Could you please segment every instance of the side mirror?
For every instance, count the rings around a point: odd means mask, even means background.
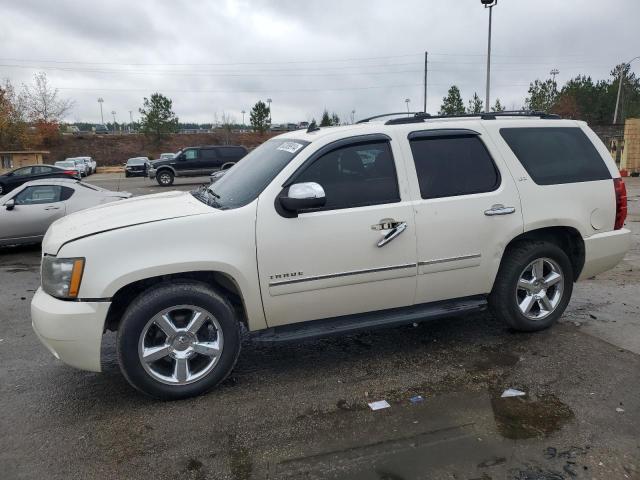
[[[288,211],[297,213],[303,210],[322,207],[326,202],[325,192],[320,184],[313,182],[306,182],[291,185],[286,195],[280,197],[280,202],[283,208]]]
[[[15,200],[13,199],[11,199],[5,203],[6,210],[13,210],[15,207]]]

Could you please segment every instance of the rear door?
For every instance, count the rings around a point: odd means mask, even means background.
[[[491,141],[478,130],[457,128],[451,129],[415,131],[408,134],[407,151],[416,219],[418,270],[416,302],[421,303],[490,293],[506,243],[524,230],[518,193],[510,174]]]
[[[219,169],[222,162],[219,155],[217,148],[203,148],[200,150],[201,160],[202,174],[209,174]]]
[[[64,216],[66,212],[65,203],[63,199],[63,187],[59,185],[32,185],[23,189],[13,197],[15,205],[11,211],[4,208],[0,211],[0,222],[3,227],[0,231],[0,239],[24,239],[42,236],[52,222]]]
[[[260,197],[258,206],[257,231],[258,263],[263,304],[268,325],[272,326],[411,305],[414,300],[416,276],[415,232],[413,214],[406,187],[406,172],[402,163],[397,160],[399,153],[386,135],[365,135],[332,143],[311,155],[293,176],[272,183]],[[283,216],[276,207],[277,198],[283,191],[283,183],[317,182],[327,194],[325,207],[300,213],[294,218]],[[393,224],[402,225],[401,233],[384,245],[379,246],[382,239],[392,231]]]

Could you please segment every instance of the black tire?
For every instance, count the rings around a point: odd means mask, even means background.
[[[174,180],[174,175],[172,171],[167,169],[160,171],[156,173],[156,177],[157,183],[161,186],[170,186],[173,184]]]
[[[117,337],[117,355],[121,371],[129,383],[144,394],[163,400],[176,400],[200,395],[225,380],[234,367],[240,352],[241,340],[240,325],[232,306],[225,298],[205,284],[194,281],[182,281],[157,285],[143,292],[129,305],[122,318]],[[222,351],[213,368],[201,378],[191,383],[180,385],[162,383],[144,369],[138,350],[140,338],[149,320],[165,309],[182,305],[192,305],[205,309],[214,316],[222,331],[223,339]]]
[[[125,173],[125,178],[129,178],[131,176],[130,173],[126,172]]]
[[[489,304],[495,316],[514,330],[528,332],[543,330],[554,324],[563,313],[569,303],[573,287],[573,271],[571,263],[565,252],[555,244],[543,241],[524,241],[516,244],[506,250],[489,299]],[[527,294],[522,288],[516,294],[518,282],[523,272],[533,261],[538,259],[549,259],[553,262],[545,262],[547,269],[554,261],[555,267],[559,268],[562,278],[558,283],[558,287],[550,287],[546,289],[553,293],[555,288],[562,288],[561,297],[553,310],[543,318],[535,319],[530,318],[523,313],[519,306],[519,295]],[[535,315],[535,309],[530,314]]]

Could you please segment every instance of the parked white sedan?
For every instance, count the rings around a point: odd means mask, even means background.
[[[49,226],[56,220],[71,213],[91,207],[131,197],[129,192],[114,192],[89,184],[69,179],[49,179],[28,182],[12,191],[0,199],[0,246],[17,244],[36,243],[40,242]]]

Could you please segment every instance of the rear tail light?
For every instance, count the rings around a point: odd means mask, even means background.
[[[71,170],[66,170],[62,173],[69,175],[75,175],[76,173],[75,171]]]
[[[614,227],[615,230],[621,229],[623,226],[627,216],[627,198],[626,187],[622,179],[622,178],[613,178],[615,194],[616,202],[616,213]]]

